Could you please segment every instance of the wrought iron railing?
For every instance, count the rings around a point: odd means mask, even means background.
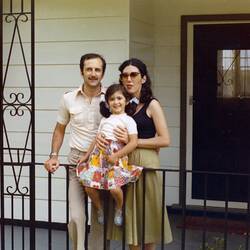
[[[14,205],[16,199],[20,201],[20,218],[18,223],[22,226],[21,234],[23,239],[17,249],[26,249],[27,241],[24,241],[25,235],[25,229],[26,225],[30,228],[29,243],[29,249],[35,249],[35,156],[35,60],[35,15],[34,0],[21,0],[17,1],[11,0],[4,0],[0,2],[0,12],[1,16],[0,23],[0,48],[1,52],[0,61],[1,66],[0,69],[1,85],[0,98],[0,178],[1,190],[0,194],[1,202],[1,215],[0,219],[1,227],[1,249],[5,249],[5,240],[8,235],[11,238],[11,249],[14,249],[14,227],[12,226],[9,234],[5,230],[5,224],[8,222],[12,224],[17,210]],[[25,118],[29,125],[19,133],[24,137],[23,141],[18,143],[17,137],[7,124],[14,124],[15,131],[19,126],[21,120]],[[22,69],[25,73],[22,79],[18,78],[9,80],[10,76],[15,74],[17,68]],[[21,183],[24,169],[28,169],[29,180],[24,185]],[[23,36],[21,25],[26,24],[30,31],[28,36]],[[5,168],[7,168],[12,182],[9,186],[6,180]],[[6,196],[8,196],[9,206],[9,218],[6,220]],[[24,208],[28,204],[29,208],[28,221],[25,217]]]
[[[47,209],[48,219],[46,222],[37,221],[33,218],[25,219],[25,200],[29,193],[28,189],[25,186],[21,187],[7,185],[3,187],[3,183],[1,183],[1,190],[3,190],[1,204],[1,250],[14,249],[22,250],[31,249],[36,249],[36,233],[34,233],[36,228],[46,228],[47,232],[47,240],[43,244],[44,248],[49,250],[54,249],[53,244],[53,234],[54,230],[61,230],[65,231],[64,237],[65,245],[65,250],[70,249],[70,241],[67,232],[67,222],[69,221],[68,200],[68,195],[66,195],[66,214],[65,223],[54,223],[52,217],[52,181],[54,177],[48,173],[48,205]],[[221,209],[220,215],[223,219],[224,226],[222,234],[223,244],[223,250],[231,249],[229,245],[229,240],[231,236],[228,229],[228,222],[232,215],[229,204],[228,196],[229,186],[233,184],[229,182],[231,175],[247,176],[248,180],[248,194],[249,199],[246,203],[246,208],[241,210],[240,217],[245,226],[244,233],[241,237],[241,241],[242,249],[249,249],[250,216],[250,175],[246,174],[226,173],[196,171],[187,170],[181,173],[177,170],[171,169],[160,168],[158,169],[149,169],[145,170],[141,178],[146,179],[146,176],[149,171],[156,171],[160,172],[163,181],[162,186],[162,198],[161,202],[162,206],[162,218],[161,243],[157,249],[172,249],[164,244],[163,234],[164,236],[164,226],[163,221],[166,204],[165,196],[166,194],[166,178],[169,173],[181,174],[183,186],[178,187],[181,189],[180,205],[178,206],[179,218],[181,215],[181,223],[179,227],[180,240],[179,245],[179,250],[191,249],[187,247],[186,232],[190,232],[186,220],[190,213],[187,203],[187,178],[191,177],[193,174],[202,176],[204,177],[203,190],[203,197],[200,201],[199,212],[199,216],[205,218],[202,225],[199,229],[201,236],[199,243],[201,249],[207,250],[206,246],[209,235],[209,228],[206,220],[210,217],[212,213],[208,205],[209,201],[207,198],[207,179],[209,176],[218,175],[224,176],[225,180],[225,194],[224,205]],[[13,190],[18,188],[23,190],[19,196],[21,200],[21,218],[18,220],[14,218],[15,206],[15,202]],[[104,234],[103,236],[105,240],[103,246],[99,246],[104,250],[109,249],[109,245],[106,239],[107,228],[104,224]],[[6,197],[10,197],[9,218],[5,218],[6,206]],[[120,243],[120,249],[125,249],[125,229],[123,225],[123,239]],[[65,169],[65,177],[68,181],[69,172],[67,164],[62,164]],[[17,236],[15,230],[18,225],[19,229],[18,234],[20,244],[16,247]],[[33,163],[26,163],[22,166],[35,169]],[[143,198],[144,209],[143,216],[145,222],[145,194]],[[12,168],[12,163],[10,164],[5,164],[4,169]],[[43,168],[43,163],[35,163],[36,168],[40,167]],[[86,234],[86,249],[88,249],[88,234]],[[66,180],[65,190],[68,189],[69,182]],[[5,233],[6,227],[9,231],[7,239]],[[143,182],[144,192],[146,189],[146,181]],[[145,232],[145,223],[142,225],[142,231]],[[30,189],[41,188],[30,185]],[[86,222],[86,232],[88,232],[89,226]],[[27,245],[27,232],[29,240],[29,245]],[[141,242],[145,241],[144,234]],[[6,178],[5,174],[2,179]],[[172,224],[172,228],[176,226]],[[87,218],[89,218],[87,213]]]

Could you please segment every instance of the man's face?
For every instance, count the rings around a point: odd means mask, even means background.
[[[102,62],[100,58],[92,58],[94,59],[89,59],[84,61],[84,65],[82,75],[83,75],[84,83],[87,87],[89,87],[94,88],[99,86],[101,81],[103,77],[103,66]]]

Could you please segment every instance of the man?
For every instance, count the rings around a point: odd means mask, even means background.
[[[80,62],[80,68],[83,79],[83,84],[76,90],[63,95],[59,109],[57,120],[52,139],[50,158],[45,163],[45,168],[52,173],[56,171],[59,166],[59,151],[63,142],[66,126],[70,123],[70,137],[69,141],[70,151],[68,158],[69,164],[76,164],[81,156],[86,152],[90,144],[96,135],[101,118],[99,110],[99,104],[101,96],[104,94],[104,90],[101,85],[101,81],[104,75],[106,67],[106,63],[103,57],[97,54],[91,53],[82,56]],[[70,236],[72,240],[74,250],[84,250],[85,226],[85,203],[83,187],[80,184],[76,176],[75,169],[71,168],[69,172],[69,196],[70,218],[70,222],[68,226]],[[89,249],[98,249],[92,243],[97,243],[100,250],[103,246],[101,244],[103,237],[100,227],[96,226],[94,230],[100,230],[100,232],[93,232],[92,238],[96,237],[90,245]]]

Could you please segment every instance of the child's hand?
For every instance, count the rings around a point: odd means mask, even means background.
[[[86,153],[85,155],[84,155],[78,160],[77,165],[78,166],[82,164],[82,163],[87,161],[89,157]]]
[[[119,161],[118,157],[115,156],[115,154],[111,154],[113,155],[107,156],[107,161],[112,164],[118,165],[118,161]]]
[[[98,133],[96,137],[96,146],[100,149],[105,150],[108,144],[109,144],[107,140],[105,139],[105,135],[101,133]]]

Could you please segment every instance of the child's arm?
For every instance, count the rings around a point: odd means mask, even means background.
[[[138,142],[137,134],[130,134],[132,135],[128,135],[129,139],[129,141],[122,149],[115,153],[109,156],[108,159],[109,162],[114,163],[120,158],[128,154],[134,150],[137,146],[137,140]]]
[[[94,139],[90,145],[86,153],[79,159],[78,164],[79,165],[82,163],[87,161],[90,155],[94,148],[96,143],[96,139]]]

